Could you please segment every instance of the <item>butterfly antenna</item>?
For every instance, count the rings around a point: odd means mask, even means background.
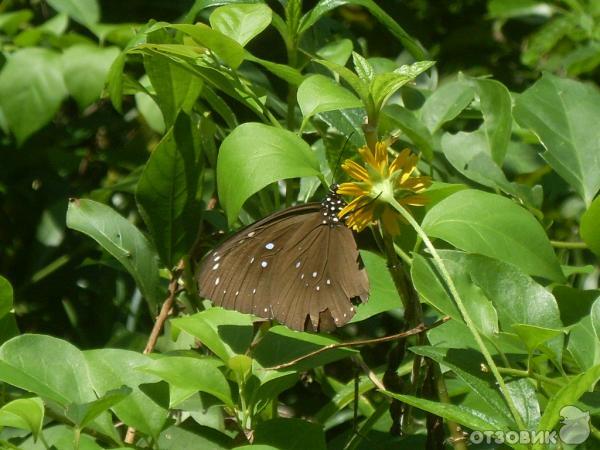
[[[352,131],[348,137],[346,139],[341,149],[334,167],[334,171],[332,177],[332,183],[335,183],[336,176],[338,169],[340,166],[340,162],[344,153],[344,151],[348,142],[355,132],[356,131]]]

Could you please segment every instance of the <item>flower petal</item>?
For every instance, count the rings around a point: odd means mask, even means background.
[[[366,170],[360,165],[351,160],[347,159],[341,166],[344,171],[350,176],[355,179],[362,181],[368,181],[368,174]]]

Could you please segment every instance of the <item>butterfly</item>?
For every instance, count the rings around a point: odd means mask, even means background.
[[[197,275],[200,296],[211,300],[216,305],[268,319],[273,319],[295,330],[316,331],[330,331],[347,323],[356,313],[355,303],[367,301],[369,291],[369,281],[352,232],[337,215],[347,203],[336,193],[337,185],[332,185],[324,201],[293,206],[272,214],[240,230],[206,255],[201,262]]]

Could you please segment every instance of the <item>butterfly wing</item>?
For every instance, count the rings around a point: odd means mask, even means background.
[[[289,208],[274,214],[238,232],[205,257],[201,264],[198,277],[200,295],[223,307],[279,321],[294,329],[301,330],[330,330],[347,322],[354,315],[354,307],[351,300],[355,298],[366,300],[369,288],[368,281],[351,231],[341,223],[332,226],[327,220],[323,220],[322,205],[317,202]]]

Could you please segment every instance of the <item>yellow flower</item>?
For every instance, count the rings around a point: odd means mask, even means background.
[[[400,233],[400,220],[403,220],[394,208],[389,205],[389,199],[393,197],[397,202],[406,207],[411,206],[423,206],[427,201],[427,197],[421,193],[431,184],[430,178],[425,176],[412,176],[419,158],[408,149],[402,150],[392,163],[388,165],[388,148],[391,141],[383,141],[376,144],[374,153],[366,145],[358,150],[364,165],[360,165],[350,160],[346,160],[341,167],[354,181],[341,184],[337,190],[338,194],[351,196],[355,198],[339,212],[338,216],[345,219],[347,226],[357,231],[361,231],[372,222],[380,220],[385,231],[395,236]]]

